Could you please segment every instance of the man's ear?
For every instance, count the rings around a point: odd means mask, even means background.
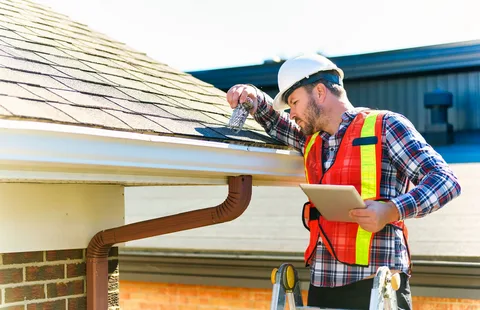
[[[316,95],[317,95],[320,102],[321,103],[323,103],[325,101],[327,94],[328,90],[326,86],[322,83],[318,83],[315,87],[316,91]]]

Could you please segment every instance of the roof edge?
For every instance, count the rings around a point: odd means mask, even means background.
[[[252,175],[256,186],[295,186],[304,181],[302,158],[298,152],[290,150],[282,150],[225,143],[173,137],[168,137],[84,127],[15,120],[0,120],[0,138],[3,142],[0,151],[0,181],[5,182],[83,183],[103,183],[129,185],[214,185],[227,184],[227,176]]]

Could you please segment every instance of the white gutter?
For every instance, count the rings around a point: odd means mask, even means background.
[[[304,181],[302,156],[296,151],[272,149],[173,137],[157,136],[84,127],[37,122],[12,120],[0,120],[0,182],[99,183],[134,185],[144,185],[227,184],[227,176],[242,175],[252,175],[254,185],[295,186]]]

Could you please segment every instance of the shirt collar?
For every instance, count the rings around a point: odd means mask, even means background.
[[[356,107],[351,109],[344,112],[341,116],[342,120],[339,126],[339,129],[350,124],[357,115],[360,112],[369,108],[360,107]],[[326,141],[332,136],[328,133],[323,131],[319,133],[321,138],[325,141]]]

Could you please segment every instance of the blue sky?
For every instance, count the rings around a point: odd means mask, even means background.
[[[334,56],[372,52],[476,39],[480,39],[479,1],[475,0],[327,0],[244,0],[240,1],[222,0],[77,0],[32,0],[51,7],[56,11],[67,15],[73,19],[147,54],[154,59],[184,71],[189,71],[256,64],[277,57],[286,58],[307,52],[320,52],[328,56]]]

